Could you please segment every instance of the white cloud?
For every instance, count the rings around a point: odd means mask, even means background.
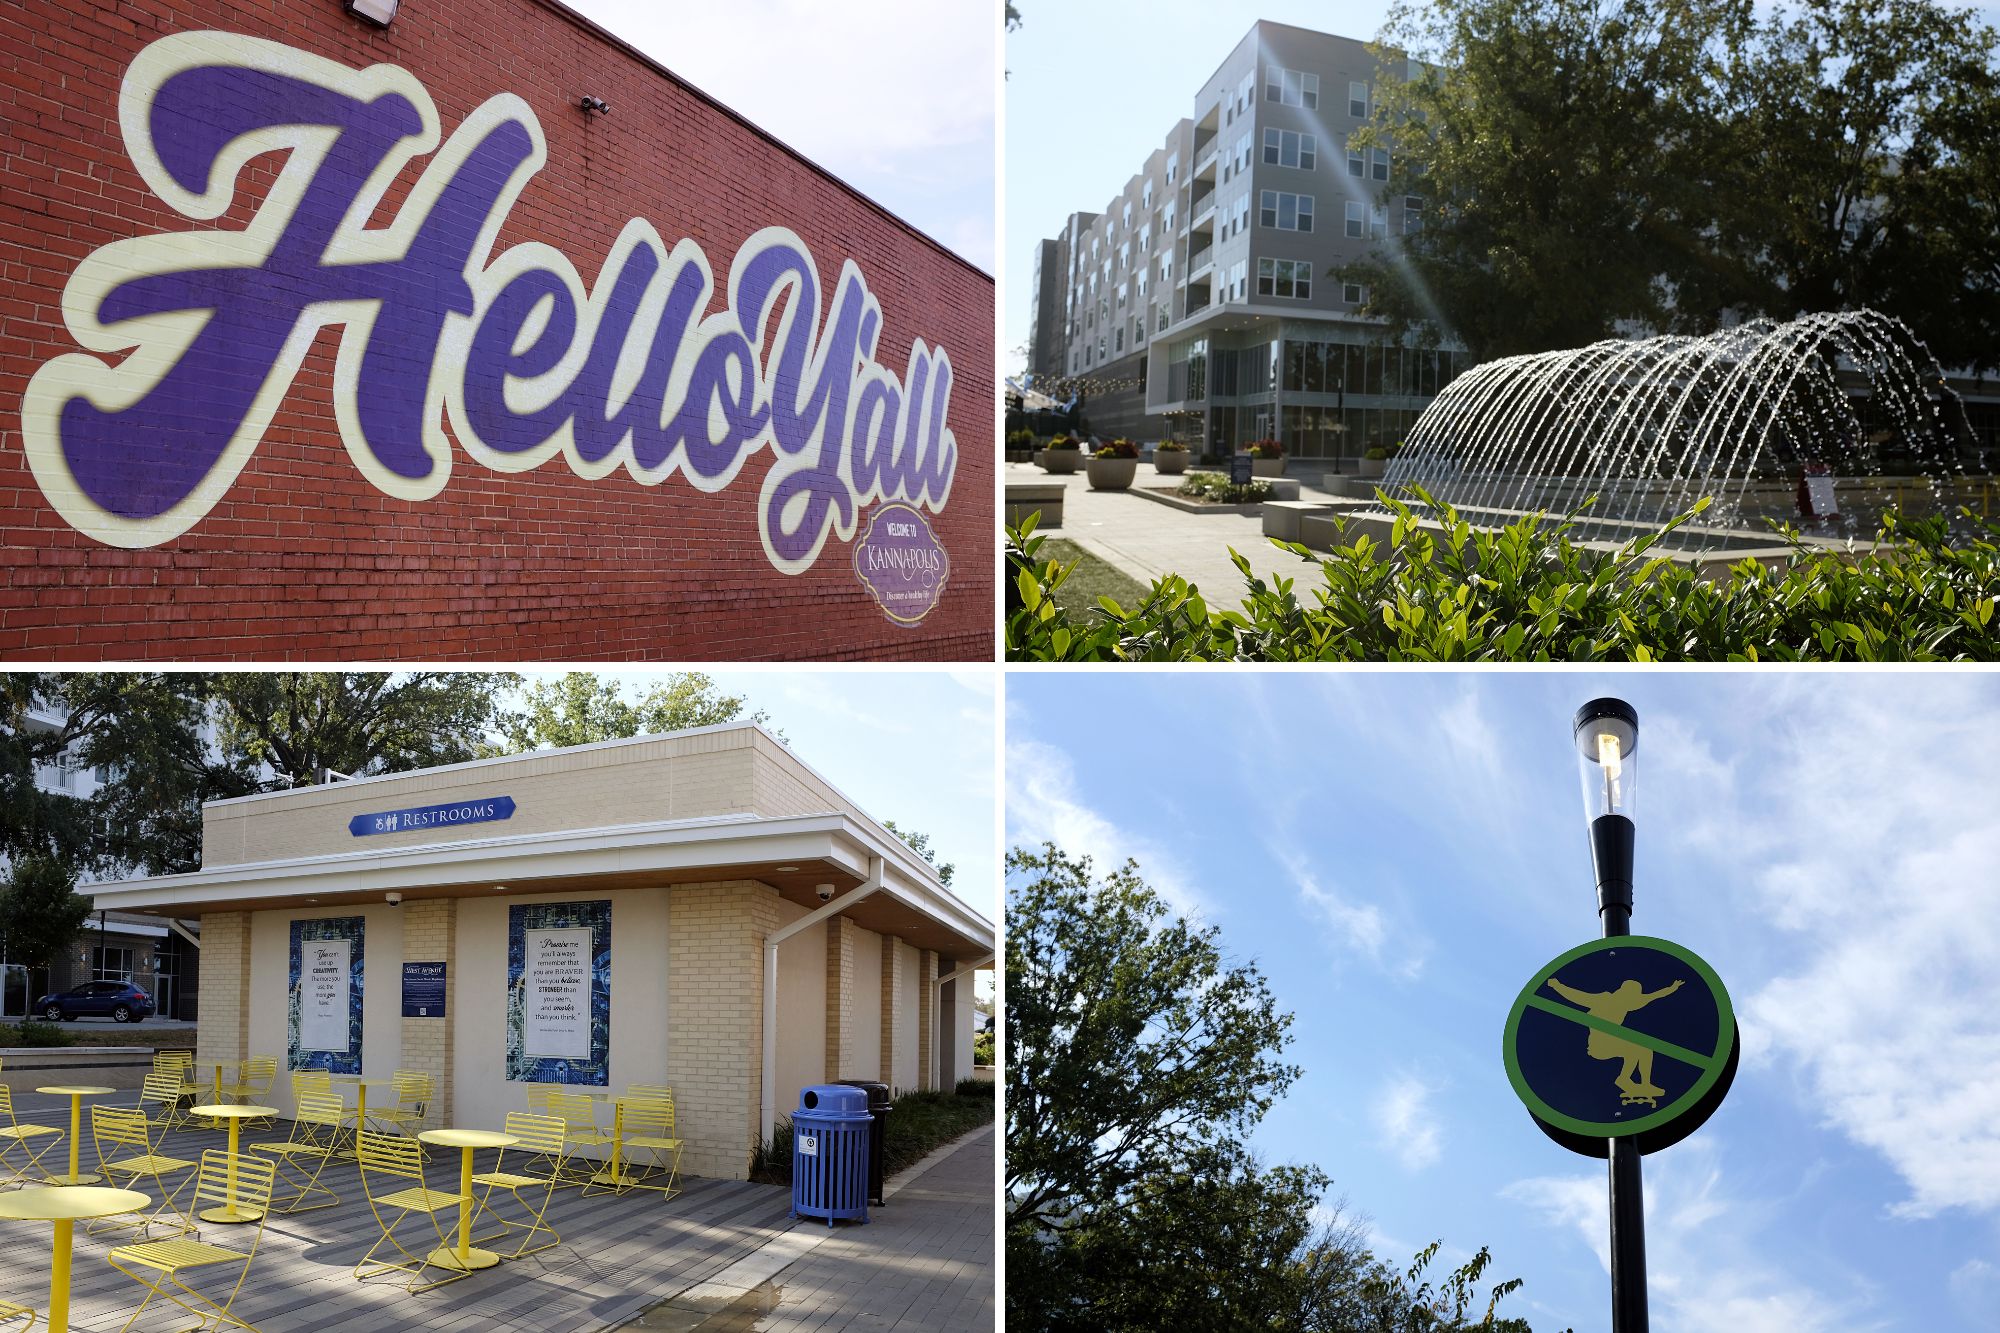
[[[1292,878],[1300,903],[1324,928],[1328,943],[1335,955],[1358,958],[1379,969],[1409,980],[1421,974],[1430,942],[1412,927],[1393,921],[1380,905],[1359,899],[1322,880],[1301,852],[1279,846],[1272,851],[1283,863]]]
[[[1381,1145],[1409,1171],[1419,1171],[1435,1163],[1441,1154],[1440,1116],[1431,1101],[1439,1089],[1417,1076],[1404,1073],[1385,1085],[1374,1101],[1371,1111]]]
[[[1722,1189],[1721,1148],[1715,1139],[1697,1139],[1678,1145],[1671,1154],[1647,1157],[1644,1189],[1649,1296],[1658,1325],[1690,1333],[1847,1333],[1883,1326],[1866,1315],[1872,1293],[1862,1288],[1838,1296],[1824,1275],[1800,1277],[1756,1256],[1772,1249],[1760,1236],[1776,1215],[1770,1201],[1729,1195]],[[1523,1205],[1549,1226],[1575,1233],[1592,1250],[1605,1274],[1610,1272],[1608,1192],[1602,1167],[1588,1173],[1526,1179],[1505,1186],[1501,1197]]]
[[[1991,688],[1960,681],[1872,675],[1848,678],[1808,699],[1769,737],[1767,761],[1736,803],[1738,845],[1753,852],[1745,885],[1764,919],[1789,931],[1775,975],[1740,1003],[1751,1068],[1775,1061],[1795,1074],[1809,1113],[1883,1155],[1902,1176],[1910,1193],[1892,1211],[1921,1218],[1951,1207],[2000,1208],[2000,921],[1992,911],[1994,866],[2000,865],[2000,824],[1993,819],[1992,794],[2000,788],[2000,752],[1979,741],[1969,721],[1992,712]]]
[[[1022,736],[1011,703],[1005,774],[1008,841],[1011,845],[1053,843],[1071,856],[1088,855],[1100,873],[1114,869],[1129,859],[1138,862],[1143,879],[1178,913],[1195,918],[1204,916],[1204,903],[1179,860],[1158,843],[1112,824],[1093,809],[1079,788],[1071,760],[1059,748]]]

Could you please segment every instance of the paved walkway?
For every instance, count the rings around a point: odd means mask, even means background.
[[[266,1333],[585,1333],[619,1327],[663,1302],[683,1306],[680,1323],[630,1324],[632,1328],[773,1329],[991,1328],[994,1308],[993,1154],[991,1128],[940,1152],[899,1179],[902,1187],[868,1226],[829,1229],[789,1218],[790,1192],[780,1187],[683,1177],[684,1192],[670,1200],[643,1191],[583,1198],[572,1188],[558,1193],[547,1215],[563,1238],[556,1248],[486,1270],[428,1293],[412,1295],[380,1280],[356,1284],[351,1267],[379,1233],[352,1163],[330,1165],[322,1180],[342,1197],[336,1206],[271,1219],[236,1311]],[[145,1292],[108,1266],[105,1257],[124,1237],[90,1236],[78,1225],[71,1328],[98,1333],[119,1329]],[[46,1307],[52,1227],[41,1222],[0,1222],[0,1298]],[[13,1098],[19,1119],[68,1129],[68,1099],[24,1091]],[[191,1129],[165,1134],[161,1152],[188,1160],[227,1141],[217,1130]],[[199,1238],[219,1245],[247,1244],[254,1229],[204,1223]],[[433,1188],[457,1180],[457,1155],[433,1152],[429,1172]],[[429,1220],[412,1215],[397,1235],[436,1244]],[[245,1132],[244,1145],[284,1138],[289,1125],[281,1120],[276,1131]],[[180,1328],[171,1313],[147,1310],[151,1328]],[[94,1161],[86,1106],[82,1160]],[[132,1105],[133,1093],[104,1096],[103,1104]],[[67,1152],[66,1138],[44,1160],[52,1166]],[[480,1153],[479,1169],[490,1169],[491,1153]]]
[[[1302,599],[1310,603],[1310,589],[1320,583],[1318,567],[1273,547],[1263,535],[1260,515],[1188,513],[1129,493],[1091,490],[1083,473],[1053,477],[1030,464],[1006,464],[1006,480],[1058,482],[1065,484],[1063,527],[1046,531],[1074,542],[1145,584],[1173,572],[1195,584],[1212,610],[1240,609],[1246,584],[1228,556],[1231,547],[1248,559],[1253,569],[1268,580],[1275,574],[1294,579]],[[1137,486],[1171,484],[1142,462]],[[1323,498],[1323,493],[1309,485],[1302,487],[1301,498]]]
[[[766,1250],[787,1261],[780,1267],[768,1254],[749,1259],[621,1327],[635,1333],[796,1333],[803,1330],[890,1330],[900,1333],[991,1329],[996,1313],[995,1134],[990,1125],[948,1146],[887,1184],[884,1207],[871,1208],[868,1226],[802,1226]]]

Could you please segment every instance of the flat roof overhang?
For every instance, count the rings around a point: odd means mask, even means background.
[[[816,886],[833,883],[836,898],[866,881],[872,856],[884,859],[884,889],[859,900],[845,913],[856,925],[956,960],[993,955],[995,927],[943,887],[932,868],[898,839],[842,813],[775,818],[735,815],[461,841],[242,864],[92,886],[93,908],[168,917],[196,916],[215,911],[254,911],[378,903],[392,890],[409,902],[433,898],[498,897],[620,890],[728,880],[753,880],[770,885],[787,900],[812,911],[822,906]]]

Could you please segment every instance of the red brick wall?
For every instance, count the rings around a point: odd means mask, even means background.
[[[336,0],[171,4],[164,0],[40,0],[0,11],[0,559],[0,655],[66,658],[943,658],[993,658],[993,281],[565,12],[531,0],[417,0],[383,33],[345,16]],[[273,176],[271,156],[252,164],[230,213],[212,223],[184,219],[152,195],[128,159],[116,121],[120,81],[133,56],[156,38],[195,26],[274,39],[357,68],[382,61],[410,70],[437,104],[442,136],[496,92],[523,96],[541,122],[549,157],[513,207],[491,253],[532,240],[562,249],[590,287],[627,219],[648,218],[668,245],[689,236],[706,252],[724,302],[729,266],[744,238],[763,226],[789,226],[806,242],[820,270],[824,319],[843,256],[857,262],[883,310],[876,360],[902,379],[913,338],[949,351],[954,373],[949,423],[960,449],[948,505],[929,516],[953,563],[941,604],[915,629],[890,623],[855,579],[849,546],[835,534],[807,573],[789,577],[770,566],[758,540],[758,489],[773,455],[761,448],[726,490],[704,495],[679,476],[644,487],[621,471],[587,482],[559,458],[508,476],[457,452],[445,490],[422,502],[393,499],[360,476],[334,427],[331,385],[341,326],[323,328],[265,438],[221,501],[185,534],[150,549],[116,549],[74,530],[46,501],[25,461],[19,407],[28,378],[48,359],[79,349],[62,322],[63,287],[83,256],[120,237],[245,224]],[[408,165],[372,221],[385,224],[430,156]],[[611,103],[610,118],[586,117],[575,104],[587,92]]]

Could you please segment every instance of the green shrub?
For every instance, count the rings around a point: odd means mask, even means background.
[[[18,1026],[16,1037],[17,1044],[24,1047],[64,1047],[71,1044],[69,1037],[59,1025],[33,1019],[23,1019]]]
[[[1273,488],[1268,480],[1256,479],[1241,485],[1233,484],[1227,475],[1213,472],[1189,473],[1176,489],[1177,495],[1210,503],[1237,504],[1263,501],[1270,498]]]
[[[1372,447],[1365,451],[1363,458],[1369,461],[1385,461],[1389,456],[1389,450],[1379,447]]]
[[[1024,450],[1033,449],[1035,442],[1035,438],[1032,432],[1025,430],[1017,430],[1006,435],[1006,447],[1010,450]]]
[[[1451,508],[1414,489],[1416,507],[1383,496],[1397,517],[1387,544],[1364,536],[1327,554],[1284,542],[1273,543],[1319,568],[1320,585],[1302,592],[1293,578],[1264,579],[1232,551],[1246,586],[1243,611],[1211,612],[1197,588],[1175,575],[1155,581],[1142,604],[1129,610],[1106,598],[1095,624],[1076,623],[1048,598],[1069,572],[1059,562],[1039,559],[1032,523],[1009,533],[1006,644],[1009,660],[1126,661],[1522,661],[1999,660],[2000,527],[1971,519],[1980,535],[1954,543],[1942,518],[1884,518],[1882,552],[1859,555],[1804,545],[1788,526],[1777,529],[1793,551],[1779,571],[1745,558],[1714,579],[1650,550],[1660,538],[1708,507],[1706,500],[1662,528],[1606,553],[1570,541],[1571,520],[1529,516],[1498,530],[1474,529]]]
[[[996,1084],[993,1080],[969,1077],[959,1081],[954,1088],[955,1096],[967,1098],[980,1098],[991,1100],[995,1097]]]
[[[974,1036],[974,1057],[977,1064],[991,1067],[995,1062],[995,1039],[992,1031],[983,1029]]]

